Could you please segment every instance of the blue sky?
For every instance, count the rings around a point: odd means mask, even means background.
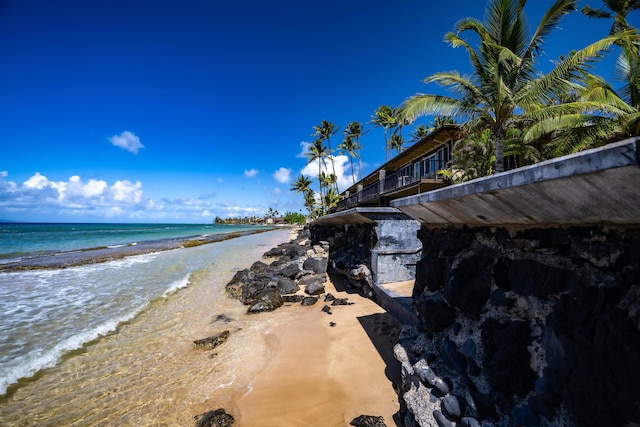
[[[439,87],[423,85],[422,79],[436,71],[468,70],[468,59],[463,50],[451,48],[441,40],[459,19],[468,16],[483,18],[485,0],[457,0],[455,9],[435,1],[321,0],[228,1],[136,0],[0,0],[0,220],[83,222],[211,222],[215,216],[261,215],[271,207],[281,212],[302,210],[302,196],[289,191],[291,181],[302,172],[316,174],[301,155],[303,143],[312,141],[313,126],[326,119],[343,128],[351,121],[369,122],[375,109],[384,104],[396,106],[415,92],[439,92]],[[577,12],[565,18],[546,45],[542,65],[573,49],[581,48],[607,34],[611,22],[590,20]],[[361,138],[364,175],[385,162],[383,130],[367,124],[368,133]],[[531,0],[525,9],[532,27],[552,0]],[[349,182],[346,158],[337,158],[338,173],[344,168],[343,187]],[[602,76],[611,74],[611,61],[600,66]],[[339,133],[331,140],[334,148],[341,142]],[[640,27],[636,13],[628,21]],[[601,7],[601,0],[590,0],[592,6]]]

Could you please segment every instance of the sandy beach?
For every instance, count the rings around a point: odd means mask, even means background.
[[[314,305],[287,304],[272,312],[248,315],[246,306],[226,295],[224,288],[236,270],[248,267],[269,249],[297,235],[294,230],[279,230],[189,249],[185,256],[195,251],[213,252],[213,265],[191,276],[191,285],[163,298],[155,300],[133,320],[120,324],[117,330],[64,357],[58,365],[24,381],[7,395],[0,397],[0,424],[15,426],[107,426],[115,425],[194,426],[199,415],[222,407],[235,418],[234,426],[345,426],[361,414],[383,416],[387,426],[397,425],[392,418],[399,408],[393,385],[400,370],[391,353],[399,330],[396,321],[374,302],[345,287],[341,278],[330,274],[324,289],[338,298],[348,298],[351,305],[331,307],[331,314],[321,311],[325,304],[322,298]],[[231,331],[228,341],[213,350],[197,349],[194,340],[217,334],[225,330]]]
[[[348,298],[352,305],[331,307],[331,314],[321,311],[324,304],[322,300],[312,307],[294,307],[305,313],[284,320],[267,334],[270,350],[266,366],[254,376],[249,392],[235,401],[237,408],[236,426],[345,426],[361,414],[383,416],[387,426],[396,425],[393,418],[399,407],[393,385],[398,379],[399,369],[392,353],[399,330],[398,322],[374,302],[346,289],[342,278],[332,274],[325,286],[326,291],[339,298]]]

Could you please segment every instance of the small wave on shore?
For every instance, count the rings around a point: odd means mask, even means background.
[[[11,426],[44,425],[128,425],[145,419],[144,425],[188,425],[204,402],[228,402],[235,389],[244,389],[251,379],[239,366],[254,366],[262,360],[261,335],[258,331],[263,325],[252,317],[240,318],[246,310],[238,301],[227,298],[223,287],[238,269],[247,267],[264,252],[264,245],[271,247],[285,239],[286,233],[276,231],[213,244],[162,252],[115,261],[56,270],[37,270],[0,274],[0,337],[6,336],[8,340],[0,340],[0,346],[14,346],[11,356],[0,347],[0,376],[4,395],[0,395],[0,419]],[[214,355],[194,348],[193,341],[231,326],[215,320],[221,313],[233,319],[232,339]],[[2,318],[3,304],[15,309],[8,318]],[[25,322],[26,318],[38,320],[40,331]],[[35,311],[28,301],[36,296],[40,298]],[[9,366],[8,361],[20,357],[20,366]],[[239,365],[239,355],[246,353],[248,359]],[[146,260],[125,266],[133,258]],[[61,328],[56,333],[48,330],[49,325]],[[66,336],[60,335],[73,328],[79,329]],[[76,284],[65,288],[62,283],[72,281]]]
[[[11,361],[9,370],[0,377],[0,396],[4,395],[12,385],[17,383],[21,380],[31,378],[43,369],[54,367],[68,353],[81,348],[85,345],[116,330],[119,324],[129,321],[134,318],[137,313],[143,309],[143,307],[139,307],[120,317],[109,320],[92,329],[74,335],[58,343],[48,350],[36,350],[24,356],[19,357]]]

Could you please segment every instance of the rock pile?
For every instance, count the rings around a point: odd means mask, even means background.
[[[311,230],[313,239],[318,239],[328,242],[331,248],[329,262],[333,269],[347,279],[348,285],[360,290],[368,299],[373,297],[373,277],[370,266],[371,254],[371,248],[375,246],[376,234],[371,224],[360,224],[360,225],[347,227],[331,226],[315,227]]]
[[[286,302],[309,306],[315,304],[319,296],[325,293],[324,283],[327,279],[328,257],[329,244],[325,240],[316,245],[311,244],[309,230],[301,230],[294,240],[282,244],[264,253],[263,258],[272,259],[270,264],[260,261],[255,262],[250,268],[238,271],[226,286],[226,290],[231,296],[239,299],[243,304],[248,305],[248,313],[255,313],[275,310]],[[300,294],[301,289],[305,294]]]

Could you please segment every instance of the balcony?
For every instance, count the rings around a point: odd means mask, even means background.
[[[419,170],[425,172],[421,173],[409,174],[408,170],[414,171],[413,164],[408,168],[404,168],[388,175],[384,179],[382,189],[380,185],[381,181],[376,181],[353,194],[343,198],[338,204],[335,211],[339,211],[359,206],[375,205],[380,206],[388,205],[389,201],[396,198],[417,194],[429,190],[440,187],[444,184],[443,178],[437,172],[447,168],[447,161],[434,159],[433,160],[418,162]]]

